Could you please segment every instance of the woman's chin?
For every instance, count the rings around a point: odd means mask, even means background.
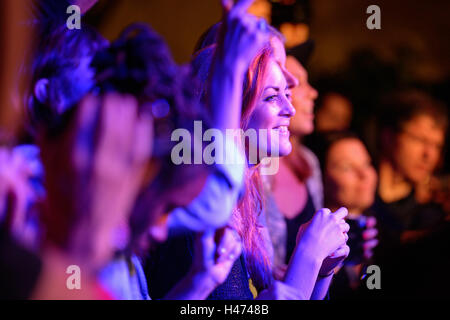
[[[289,141],[285,143],[280,145],[279,151],[278,153],[278,157],[282,157],[286,156],[290,154],[292,150],[292,145]]]

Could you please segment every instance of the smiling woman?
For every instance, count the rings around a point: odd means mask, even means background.
[[[230,223],[238,232],[243,244],[243,254],[235,263],[227,279],[208,298],[213,299],[252,299],[252,296],[261,299],[298,299],[323,298],[330,282],[333,268],[348,255],[348,248],[345,244],[347,237],[348,226],[343,219],[347,212],[344,207],[333,215],[328,209],[320,210],[315,216],[315,223],[300,234],[295,253],[284,281],[278,281],[273,278],[270,254],[271,245],[264,219],[264,196],[260,179],[262,158],[258,158],[256,165],[250,163],[249,149],[264,150],[266,154],[274,156],[270,138],[244,142],[244,148],[247,159],[244,193],[234,209]],[[274,46],[275,40],[280,34],[269,29],[269,38],[258,51],[254,52],[246,69],[245,76],[242,80],[243,87],[242,104],[242,114],[240,126],[241,130],[269,131],[279,139],[279,156],[285,156],[291,152],[291,145],[288,128],[290,119],[296,112],[290,100],[290,87],[298,83],[285,68],[286,55],[282,45]],[[248,23],[245,28],[234,30],[233,24],[215,26],[202,38],[204,47],[194,54],[194,60],[192,64],[203,81],[204,88],[200,92],[202,101],[208,101],[207,97],[213,96],[214,85],[208,82],[210,69],[214,69],[212,62],[217,50],[221,58],[222,41],[229,40],[226,35],[224,40],[220,31],[229,28],[229,34],[237,34],[232,38],[233,43],[240,43],[239,38],[244,36],[259,23],[254,17],[246,16],[244,20]],[[163,297],[168,287],[164,284],[181,276],[168,272],[171,266],[188,265],[192,262],[192,236],[178,238],[173,237],[152,257],[156,262],[148,269],[149,278],[159,282],[154,284],[152,296]],[[327,259],[331,253],[335,254],[332,259]],[[221,97],[226,102],[230,97]],[[207,42],[208,38],[216,41]]]
[[[290,90],[280,67],[272,57],[268,57],[262,56],[262,64],[267,64],[262,68],[266,68],[261,72],[265,75],[261,79],[261,84],[262,92],[258,94],[258,99],[254,102],[254,106],[250,105],[246,113],[248,118],[244,117],[244,121],[248,122],[246,128],[250,128],[257,131],[263,129],[271,131],[277,136],[279,142],[278,151],[279,156],[283,156],[287,155],[291,152],[292,148],[289,138],[290,135],[288,130],[290,119],[296,113],[290,101],[291,99]],[[269,135],[269,141],[265,142],[259,140],[258,147],[262,148],[273,145],[270,139],[272,135]],[[272,155],[271,146],[264,154]]]

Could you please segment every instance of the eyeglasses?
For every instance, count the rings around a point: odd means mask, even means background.
[[[441,151],[443,148],[443,144],[432,141],[424,137],[422,137],[411,132],[404,130],[401,132],[404,134],[409,138],[416,143],[419,143],[423,145],[424,146],[429,146],[433,147],[439,151]]]

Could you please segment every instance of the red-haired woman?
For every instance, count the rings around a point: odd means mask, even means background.
[[[290,100],[290,88],[294,81],[284,67],[285,57],[283,46],[278,37],[274,35],[254,57],[243,80],[243,87],[241,128],[250,139],[244,143],[248,166],[246,171],[244,195],[239,201],[233,213],[230,225],[235,228],[242,239],[244,251],[240,258],[235,263],[228,278],[208,297],[214,299],[251,299],[255,296],[264,299],[299,299],[324,298],[328,289],[334,267],[348,255],[348,249],[346,245],[348,226],[343,219],[348,212],[343,208],[333,214],[327,209],[319,210],[314,216],[310,224],[300,232],[297,246],[285,277],[283,281],[275,281],[272,276],[272,267],[270,259],[270,245],[267,241],[267,230],[263,225],[261,215],[264,203],[260,180],[260,173],[267,173],[276,166],[277,156],[287,156],[292,150],[288,128],[290,120],[295,112]],[[152,256],[153,265],[148,269],[153,297],[162,297],[168,288],[165,284],[176,279],[182,275],[179,270],[190,263],[192,246],[189,236],[170,240]],[[243,33],[257,25],[260,30],[267,32],[267,25],[246,14],[244,10],[232,8],[222,28],[228,29],[222,39],[220,31],[216,36],[206,35],[205,40],[218,38],[217,45],[215,41],[205,42],[207,46],[197,53],[193,64],[199,71],[201,79],[207,80],[210,69],[215,67],[213,57],[216,52],[221,53],[221,46],[230,41],[239,41]],[[202,95],[214,96],[214,86],[210,86]],[[261,163],[270,157],[274,157],[269,169]],[[252,294],[250,290],[249,279],[257,291]]]

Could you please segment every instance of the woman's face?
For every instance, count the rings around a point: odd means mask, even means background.
[[[288,56],[286,60],[286,66],[289,71],[297,79],[298,83],[292,90],[292,103],[296,110],[296,114],[292,119],[290,128],[294,135],[304,136],[312,133],[314,129],[314,101],[317,97],[318,93],[308,82],[308,74],[304,67],[292,56]]]
[[[290,100],[290,90],[284,74],[280,66],[272,56],[268,62],[264,78],[261,87],[262,92],[258,94],[255,108],[249,120],[247,129],[254,129],[258,137],[256,149],[254,142],[250,144],[250,148],[254,148],[249,152],[257,150],[259,155],[263,154],[270,156],[284,156],[290,153],[292,148],[289,138],[289,123],[295,112]]]
[[[324,173],[325,177],[324,187],[327,205],[337,207],[344,206],[348,208],[350,212],[359,213],[366,209],[373,203],[375,193],[377,177],[376,172],[371,163],[371,158],[362,142],[355,138],[347,138],[334,143],[329,149]]]

